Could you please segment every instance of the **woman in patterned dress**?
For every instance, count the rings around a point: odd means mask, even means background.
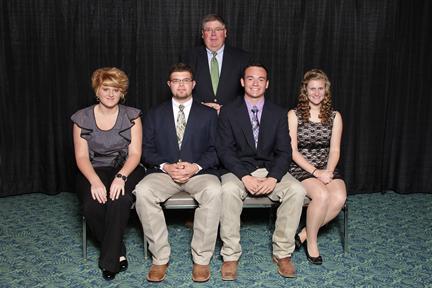
[[[296,249],[306,242],[305,249],[307,259],[314,264],[322,264],[322,258],[319,251],[317,239],[319,229],[338,215],[346,200],[346,188],[340,172],[336,168],[340,155],[340,147],[342,132],[342,119],[340,113],[333,110],[331,98],[330,83],[326,74],[318,69],[313,69],[305,73],[300,89],[297,108],[288,112],[288,119],[292,150],[292,161],[289,173],[302,183],[311,202],[308,207],[306,217],[306,226],[296,236]]]
[[[128,267],[128,262],[126,258],[126,248],[123,242],[123,234],[128,221],[131,207],[135,200],[132,190],[145,174],[144,168],[139,165],[141,156],[142,137],[141,110],[119,104],[125,97],[128,86],[128,78],[124,72],[116,68],[107,67],[98,69],[92,74],[92,85],[98,103],[78,111],[70,118],[74,122],[73,131],[75,158],[79,171],[76,181],[76,191],[82,205],[83,214],[86,218],[90,230],[101,247],[99,262],[103,278],[107,280],[113,280],[118,272],[125,271]]]

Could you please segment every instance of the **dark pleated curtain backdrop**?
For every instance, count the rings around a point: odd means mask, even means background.
[[[106,66],[115,66],[127,72],[131,82],[126,104],[146,110],[168,97],[166,82],[168,68],[177,61],[183,50],[200,44],[200,18],[207,13],[220,13],[228,23],[228,43],[249,50],[257,60],[270,68],[270,86],[267,97],[287,108],[294,108],[301,78],[306,70],[317,67],[326,71],[331,79],[335,107],[342,113],[344,124],[341,164],[350,194],[394,190],[401,193],[432,192],[432,160],[431,73],[430,17],[432,11],[430,1],[386,1],[382,0],[348,1],[293,1],[273,1],[243,0],[239,1],[105,0],[2,0],[0,5],[0,102],[0,196],[37,192],[53,194],[63,191],[73,191],[75,169],[70,116],[77,110],[94,103],[94,95],[90,86],[90,77],[93,70]]]

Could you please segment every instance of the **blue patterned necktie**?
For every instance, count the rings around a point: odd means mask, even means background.
[[[259,108],[258,110],[257,106],[253,106],[251,110],[253,114],[252,119],[252,129],[255,142],[255,148],[257,148],[259,131],[259,125],[258,114]]]

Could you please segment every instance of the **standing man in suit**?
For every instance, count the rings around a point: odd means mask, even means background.
[[[247,195],[258,197],[266,196],[275,201],[280,202],[277,212],[277,216],[273,238],[273,261],[277,264],[279,274],[285,277],[296,277],[295,266],[290,259],[295,247],[294,237],[300,219],[305,192],[301,184],[287,172],[291,161],[291,147],[286,114],[286,110],[265,99],[264,94],[269,84],[267,68],[259,64],[252,64],[245,69],[241,82],[245,92],[243,97],[222,108],[219,116],[218,139],[217,151],[221,161],[228,172],[222,176],[222,197],[223,205],[221,219],[220,235],[223,242],[221,253],[223,258],[222,273],[222,280],[235,280],[237,276],[237,270],[238,262],[242,252],[240,242],[240,218],[243,202]]]
[[[136,209],[143,226],[144,236],[148,241],[153,263],[147,276],[147,280],[151,282],[159,282],[165,280],[170,254],[170,246],[168,240],[168,233],[163,212],[160,204],[175,194],[181,191],[186,191],[198,202],[199,206],[195,211],[194,229],[193,238],[191,244],[193,260],[193,266],[192,279],[197,282],[206,282],[210,276],[209,264],[214,251],[221,209],[221,185],[215,168],[218,164],[215,143],[217,128],[217,115],[216,111],[197,102],[192,99],[192,90],[195,85],[191,66],[181,63],[173,66],[170,70],[168,84],[172,94],[172,99],[149,111],[144,123],[143,142],[143,160],[148,169],[147,176],[135,187],[136,201]]]
[[[194,99],[219,111],[221,106],[230,102],[236,98],[241,96],[243,90],[239,83],[244,69],[247,65],[250,59],[249,53],[241,49],[224,44],[227,36],[227,28],[225,22],[221,16],[214,14],[208,14],[202,20],[202,35],[204,46],[195,47],[182,55],[182,62],[189,64],[194,70],[197,83],[194,90]]]

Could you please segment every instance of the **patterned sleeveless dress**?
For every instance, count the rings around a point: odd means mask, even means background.
[[[327,125],[320,122],[306,122],[302,121],[295,110],[298,119],[297,136],[298,150],[306,160],[318,169],[325,169],[328,161],[333,123],[337,111],[332,111],[331,121]],[[300,167],[293,161],[291,161],[289,172],[295,178],[300,181],[310,178],[314,178],[314,176]],[[334,170],[334,179],[342,179],[341,172],[337,169]]]

